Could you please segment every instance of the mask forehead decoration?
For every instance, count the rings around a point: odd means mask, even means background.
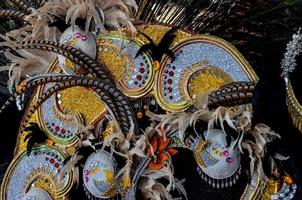
[[[254,71],[242,55],[231,44],[217,37],[186,32],[179,27],[170,27],[156,24],[136,25],[132,24],[138,6],[134,0],[117,0],[113,1],[97,0],[82,0],[74,1],[66,0],[36,1],[40,8],[32,9],[20,0],[17,3],[24,11],[0,11],[0,17],[11,17],[25,21],[24,27],[8,34],[17,40],[2,36],[3,42],[0,46],[6,57],[12,61],[10,73],[10,88],[11,96],[1,109],[0,113],[16,99],[19,110],[24,108],[24,94],[32,89],[37,88],[25,112],[18,135],[16,154],[5,175],[0,194],[3,200],[29,199],[58,200],[74,198],[83,199],[121,199],[125,200],[146,199],[166,200],[175,198],[186,199],[190,196],[183,187],[184,179],[180,180],[174,173],[174,159],[186,148],[197,163],[200,177],[215,189],[226,189],[237,184],[242,168],[249,172],[250,178],[241,199],[261,199],[264,193],[273,199],[292,198],[297,188],[290,176],[286,174],[275,179],[269,179],[264,172],[262,164],[266,157],[266,147],[279,135],[263,124],[252,124],[253,96],[258,79]],[[272,192],[271,181],[283,186]],[[242,164],[244,156],[248,158],[249,168]],[[140,14],[155,7],[147,6]],[[274,156],[268,154],[269,160],[277,160]],[[143,1],[139,4],[144,7],[147,1]],[[188,164],[185,157],[183,163]]]

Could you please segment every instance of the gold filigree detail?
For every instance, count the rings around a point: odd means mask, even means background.
[[[302,107],[295,95],[290,81],[288,78],[288,83],[286,89],[287,92],[286,101],[288,107],[288,111],[291,118],[295,127],[302,133]]]
[[[201,152],[207,156],[210,160],[217,161],[217,159],[216,159],[209,154],[206,150],[206,146],[210,144],[212,142],[208,141],[201,140],[197,145],[195,150],[194,151],[194,155],[196,162],[197,160],[198,165],[204,168],[207,168],[208,167],[203,160],[199,154]]]
[[[48,192],[51,196],[53,198],[57,197],[57,193],[56,192],[62,189],[62,185],[59,182],[56,175],[48,169],[42,168],[35,168],[37,169],[33,169],[29,176],[27,178],[24,184],[25,184],[25,187],[26,191],[29,191],[32,186],[40,188]]]

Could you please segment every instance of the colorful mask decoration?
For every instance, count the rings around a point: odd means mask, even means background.
[[[65,30],[62,34],[59,42],[66,45],[72,46],[77,49],[79,49],[84,53],[85,53],[92,58],[95,59],[97,51],[96,48],[96,42],[93,36],[90,32],[86,32],[82,30],[77,26],[73,27],[70,27]],[[73,66],[72,62],[61,55],[58,55],[58,59],[59,63],[62,68],[63,71],[67,74],[73,74],[75,73],[80,74],[84,72],[83,69],[82,70],[80,66]]]
[[[232,139],[231,143],[228,145],[226,140],[226,136],[222,130],[214,129],[210,129],[204,132],[204,136],[205,140],[200,137],[197,138],[194,145],[193,150],[195,158],[200,168],[198,170],[200,173],[202,178],[214,187],[221,188],[231,186],[236,183],[239,177],[240,173],[240,152],[237,145],[237,141]]]
[[[107,152],[103,150],[99,150],[96,152],[91,154],[87,159],[83,169],[83,180],[85,188],[95,197],[100,198],[108,198],[112,197],[116,195],[118,191],[118,183],[115,179],[117,170],[116,171],[117,164],[112,155]]]
[[[189,199],[183,184],[185,179],[179,180],[174,174],[173,159],[184,149],[189,150],[197,164],[200,177],[215,189],[227,189],[234,186],[240,177],[242,169],[246,171],[249,179],[241,199],[260,199],[266,194],[272,199],[291,198],[295,195],[296,186],[290,176],[278,176],[278,182],[283,184],[282,188],[271,193],[270,181],[263,169],[263,160],[268,158],[276,169],[275,161],[284,157],[267,154],[266,149],[269,144],[280,136],[264,124],[252,124],[253,96],[258,78],[246,60],[232,45],[217,37],[186,32],[180,28],[154,24],[145,25],[132,25],[134,12],[138,7],[134,0],[103,1],[99,0],[64,1],[46,1],[37,9],[26,9],[28,13],[3,11],[1,15],[19,18],[25,21],[26,36],[22,35],[23,29],[8,34],[15,34],[16,41],[8,37],[3,37],[6,41],[0,44],[7,58],[12,61],[11,96],[0,111],[5,113],[5,108],[16,100],[19,108],[24,109],[24,93],[36,87],[33,96],[28,105],[19,130],[15,156],[7,171],[1,187],[1,200],[30,199],[53,199],[60,200],[71,199],[76,191],[80,191],[82,197],[75,195],[79,199],[121,199],[126,200],[145,199],[168,200],[174,198]],[[244,159],[249,167],[242,165]]]

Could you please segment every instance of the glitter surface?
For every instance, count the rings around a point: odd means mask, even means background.
[[[4,183],[6,191],[4,193],[5,195],[3,199],[6,200],[12,200],[21,199],[27,189],[31,187],[35,186],[36,182],[40,181],[44,178],[51,177],[52,179],[47,188],[43,188],[46,189],[56,191],[56,194],[59,194],[67,190],[65,189],[70,186],[70,174],[67,174],[63,180],[54,180],[58,178],[59,171],[63,166],[63,162],[64,158],[62,154],[55,149],[44,146],[34,150],[29,157],[24,153],[19,156],[9,167],[9,178],[4,180]]]
[[[57,143],[64,144],[71,143],[76,140],[76,135],[79,131],[77,126],[74,125],[79,124],[84,125],[83,119],[79,113],[77,113],[73,110],[69,110],[65,109],[66,111],[66,115],[58,109],[55,94],[53,96],[46,100],[39,109],[40,119],[40,123],[46,132],[49,136],[51,138]],[[43,90],[44,92],[55,84],[51,83],[51,84],[47,84]],[[65,130],[65,133],[62,133],[61,130]],[[68,101],[73,101],[73,99],[69,99]]]
[[[171,27],[162,25],[152,25],[148,24],[146,27],[146,25],[142,25],[137,27],[137,30],[143,32],[149,36],[154,42],[156,44],[158,44],[163,37],[166,32],[171,29]],[[181,41],[191,36],[191,34],[181,30],[178,30],[175,38],[171,45],[171,47],[175,45]],[[142,35],[138,35],[137,38],[138,38],[145,43],[149,43],[149,41]]]
[[[127,95],[131,97],[137,97],[142,96],[148,92],[151,88],[153,81],[153,73],[152,60],[147,53],[143,53],[135,57],[141,45],[139,42],[134,39],[131,39],[126,36],[117,35],[114,33],[111,34],[99,35],[97,39],[98,49],[98,58],[99,62],[104,63],[111,72],[113,76],[117,82],[120,89]]]
[[[220,87],[233,81],[229,76],[228,74],[223,72],[223,71],[213,67],[208,68],[206,67],[194,73],[190,78],[188,84],[188,92],[190,96],[190,98],[194,99],[194,97],[197,97]]]
[[[228,46],[215,38],[201,36],[197,38],[191,38],[179,44],[173,48],[176,58],[172,63],[169,63],[168,58],[165,58],[158,76],[158,79],[156,84],[157,98],[160,102],[161,106],[168,110],[183,109],[190,105],[192,99],[192,94],[197,93],[196,96],[202,92],[205,93],[217,88],[222,85],[229,83],[231,81],[249,81],[253,80],[252,76],[249,72],[249,67],[247,63],[238,52],[231,51]],[[204,67],[213,69],[208,71],[203,77],[200,76],[192,82],[193,78],[189,79],[195,72],[206,69]],[[191,95],[183,95],[191,92]],[[190,80],[192,85],[188,85]],[[193,89],[188,87],[193,86]],[[207,84],[203,87],[206,82]]]
[[[76,86],[76,87],[69,88],[60,92],[61,96],[62,106],[63,106],[65,110],[71,110],[82,114],[80,115],[84,117],[85,124],[91,124],[96,121],[106,112],[106,108],[105,104],[101,101],[97,94],[90,89],[83,87]]]
[[[82,125],[94,123],[96,121],[106,112],[106,108],[98,96],[90,89],[76,86],[61,91],[45,101],[39,109],[41,118],[40,122],[42,126],[46,131],[51,138],[56,142],[63,144],[68,144],[73,143],[76,139],[76,134],[79,131],[76,124],[82,124]],[[54,84],[47,84],[43,90],[44,92]]]
[[[115,190],[115,172],[116,164],[117,164],[113,157],[107,152],[103,150],[99,150],[95,153],[93,153],[87,158],[83,171],[83,179],[84,184],[88,191],[96,197],[101,198],[106,198],[111,197],[113,196],[108,196],[109,194],[113,195],[117,194],[115,193],[110,191]]]

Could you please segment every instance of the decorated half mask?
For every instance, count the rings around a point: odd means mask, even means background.
[[[91,32],[86,32],[77,26],[74,27],[70,27],[66,29],[63,33],[60,38],[60,43],[71,46],[77,49],[79,49],[83,52],[90,56],[91,58],[95,58],[97,53],[96,48],[96,42]],[[58,56],[59,63],[63,70],[66,74],[83,73],[84,73],[83,68],[80,67],[82,66],[75,65],[68,59],[63,56],[59,55]]]
[[[113,156],[109,153],[103,150],[99,150],[96,152],[91,154],[87,159],[84,166],[83,173],[83,179],[85,188],[94,196],[98,198],[109,198],[115,196],[117,193],[118,184],[116,179],[116,175],[117,171],[116,170],[117,164]]]
[[[211,129],[204,132],[204,136],[205,140],[200,137],[196,138],[195,145],[193,150],[195,158],[200,168],[198,170],[202,178],[214,187],[221,188],[231,186],[236,183],[240,173],[240,153],[238,148],[236,145],[236,141],[232,139],[231,143],[229,145],[227,144],[226,135],[222,130],[216,129]]]

